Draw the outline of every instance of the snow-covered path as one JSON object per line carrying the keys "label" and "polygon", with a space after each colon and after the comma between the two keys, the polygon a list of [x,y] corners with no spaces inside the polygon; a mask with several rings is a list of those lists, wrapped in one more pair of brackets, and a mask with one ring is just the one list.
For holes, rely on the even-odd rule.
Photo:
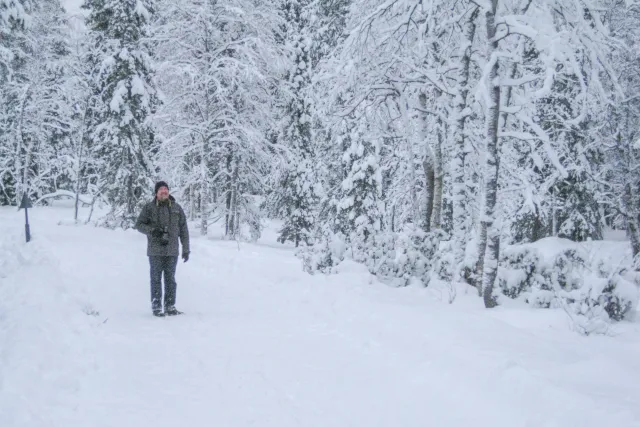
{"label": "snow-covered path", "polygon": [[[268,236],[258,245],[193,238],[191,260],[178,266],[177,307],[188,314],[173,318],[155,318],[150,315],[147,260],[144,254],[144,237],[137,233],[56,225],[56,220],[69,212],[42,209],[34,213],[34,242],[26,247],[12,231],[21,224],[13,209],[0,212],[5,256],[14,245],[20,256],[4,266],[9,273],[0,276],[0,423],[3,427],[42,426],[81,427],[210,426],[481,426],[504,427],[640,426],[640,325],[622,324],[617,337],[582,337],[568,330],[563,313],[503,308],[488,313],[476,298],[463,296],[452,306],[434,300],[428,289],[390,289],[374,283],[356,265],[337,276],[309,276],[301,271],[300,263],[287,248],[269,244]],[[90,307],[100,315],[85,315]]]}

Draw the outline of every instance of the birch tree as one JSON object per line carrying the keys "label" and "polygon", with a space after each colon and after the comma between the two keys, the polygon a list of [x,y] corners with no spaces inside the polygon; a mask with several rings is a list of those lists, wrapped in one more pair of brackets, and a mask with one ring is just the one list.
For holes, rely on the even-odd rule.
{"label": "birch tree", "polygon": [[[500,145],[511,138],[535,141],[534,154],[545,158],[565,178],[569,176],[567,169],[560,160],[547,131],[541,126],[536,117],[537,102],[549,94],[559,71],[569,69],[577,76],[581,76],[578,113],[572,120],[577,124],[585,119],[585,109],[590,100],[604,95],[597,90],[602,84],[600,76],[612,76],[612,71],[602,59],[606,57],[608,35],[600,20],[598,9],[588,3],[581,5],[569,1],[558,0],[549,5],[526,2],[493,0],[482,9],[486,29],[483,40],[486,47],[486,63],[478,92],[485,106],[485,124],[486,128],[483,215],[480,225],[478,244],[478,277],[482,277],[482,294],[487,308],[496,305],[494,289],[500,251],[501,224],[495,208],[499,193],[498,181],[500,173]],[[528,64],[523,59],[528,47],[536,50],[535,61]],[[535,28],[530,24],[535,21]]]}

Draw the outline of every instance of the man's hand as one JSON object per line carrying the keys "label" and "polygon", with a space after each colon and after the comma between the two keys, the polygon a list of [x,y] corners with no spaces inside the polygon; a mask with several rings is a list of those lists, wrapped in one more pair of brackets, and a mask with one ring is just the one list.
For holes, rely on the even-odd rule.
{"label": "man's hand", "polygon": [[161,238],[163,234],[163,230],[156,228],[157,229],[153,229],[151,233],[152,237],[157,238]]}
{"label": "man's hand", "polygon": [[189,259],[189,252],[186,252],[182,254],[182,258],[184,262],[187,262]]}

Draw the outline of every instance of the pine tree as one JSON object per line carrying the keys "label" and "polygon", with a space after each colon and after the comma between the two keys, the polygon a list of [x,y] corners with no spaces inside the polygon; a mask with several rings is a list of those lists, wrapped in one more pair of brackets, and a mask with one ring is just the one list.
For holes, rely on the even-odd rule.
{"label": "pine tree", "polygon": [[93,35],[98,56],[92,58],[97,89],[101,101],[93,113],[95,126],[91,131],[93,139],[99,141],[93,154],[102,160],[100,188],[112,209],[103,224],[110,227],[121,226],[127,228],[133,225],[137,212],[144,200],[141,196],[148,193],[155,171],[153,161],[155,146],[155,133],[149,122],[159,103],[158,95],[155,87],[154,74],[147,49],[143,42],[153,8],[150,0],[85,0],[84,8],[90,9],[87,23]]}

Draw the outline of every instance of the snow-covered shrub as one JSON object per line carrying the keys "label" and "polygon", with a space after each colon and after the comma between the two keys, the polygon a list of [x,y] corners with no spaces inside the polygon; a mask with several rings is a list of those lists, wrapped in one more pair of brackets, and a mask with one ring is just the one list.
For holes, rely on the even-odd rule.
{"label": "snow-covered shrub", "polygon": [[412,279],[418,280],[426,286],[428,284],[436,252],[444,233],[440,231],[426,232],[418,228],[411,227],[397,233],[387,232],[382,232],[372,235],[365,241],[361,239],[347,239],[340,233],[323,232],[321,236],[313,246],[301,248],[296,254],[303,260],[303,270],[311,274],[319,271],[326,274],[335,273],[337,265],[347,258],[365,265],[372,274],[377,276],[380,280],[397,286],[406,286],[410,284]]}
{"label": "snow-covered shrub", "polygon": [[498,282],[503,294],[511,298],[518,298],[524,291],[529,291],[533,288],[550,291],[551,289],[545,289],[544,280],[535,269],[541,262],[538,251],[525,245],[521,246],[512,246],[508,247],[503,252],[498,273]]}
{"label": "snow-covered shrub", "polygon": [[247,237],[249,241],[254,242],[258,241],[260,238],[264,229],[264,225],[262,221],[262,214],[259,208],[259,204],[253,201],[251,197],[244,197],[247,199],[245,203],[245,213],[242,218],[244,222],[248,228],[248,235]]}
{"label": "snow-covered shrub", "polygon": [[325,232],[315,245],[302,247],[295,254],[302,259],[303,265],[303,270],[309,274],[313,274],[318,271],[325,274],[337,273],[337,266],[344,260],[345,256],[346,246],[344,236],[340,233],[336,233]]}
{"label": "snow-covered shrub", "polygon": [[[360,240],[358,246],[352,244],[348,253],[354,261],[359,262],[364,264],[372,274],[382,277],[386,275],[387,270],[393,270],[390,260],[394,253],[395,248],[396,234],[389,232],[377,232],[370,237],[366,245],[362,245]],[[353,238],[350,242],[354,242]]]}
{"label": "snow-covered shrub", "polygon": [[453,242],[450,240],[442,242],[438,251],[434,255],[432,272],[432,276],[442,281],[449,283],[454,280],[454,273],[455,263],[454,254],[452,246]]}
{"label": "snow-covered shrub", "polygon": [[499,286],[503,295],[513,298],[522,297],[528,304],[543,308],[564,308],[573,314],[586,317],[590,319],[605,317],[609,320],[618,321],[631,317],[638,300],[638,288],[626,269],[615,268],[602,262],[595,265],[589,258],[587,251],[578,244],[568,246],[565,239],[549,238],[546,243],[555,243],[557,249],[549,251],[549,247],[527,244],[507,247],[503,252],[498,273]]}
{"label": "snow-covered shrub", "polygon": [[604,309],[612,320],[618,321],[622,320],[633,312],[634,302],[637,298],[637,291],[634,291],[636,286],[634,283],[628,281],[622,275],[616,274],[610,278],[599,297],[598,302]]}
{"label": "snow-covered shrub", "polygon": [[[583,299],[578,293],[573,293],[570,291],[581,289],[585,276],[585,270],[587,267],[584,259],[573,249],[569,249],[555,255],[555,256],[550,264],[546,264],[541,256],[539,264],[535,267],[534,286],[531,293],[527,298],[527,302],[535,306],[545,308],[549,308],[553,306],[559,296],[565,298],[572,304]],[[593,285],[591,281],[587,287]],[[561,296],[557,292],[562,292]]]}
{"label": "snow-covered shrub", "polygon": [[398,233],[386,233],[376,236],[377,245],[374,247],[379,250],[376,256],[377,260],[375,264],[368,267],[371,273],[377,275],[381,280],[391,282],[399,286],[408,286],[412,279],[418,279],[424,286],[428,285],[435,256],[441,240],[445,236],[441,230],[426,232],[419,228],[409,227]]}

